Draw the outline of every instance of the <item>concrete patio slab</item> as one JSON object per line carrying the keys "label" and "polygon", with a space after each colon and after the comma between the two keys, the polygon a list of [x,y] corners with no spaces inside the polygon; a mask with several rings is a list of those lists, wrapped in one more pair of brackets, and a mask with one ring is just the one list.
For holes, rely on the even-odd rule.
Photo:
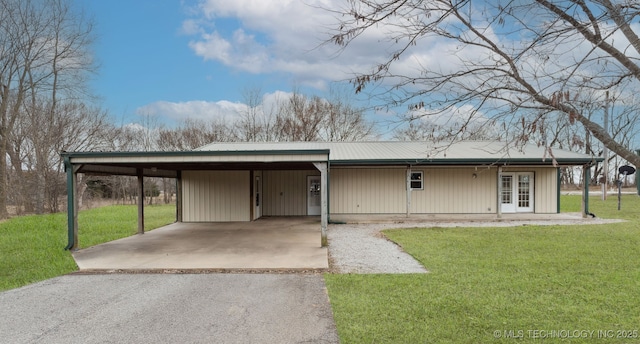
{"label": "concrete patio slab", "polygon": [[328,269],[328,251],[326,247],[321,247],[320,226],[318,217],[278,217],[276,218],[264,218],[251,222],[204,223],[175,223],[140,235],[136,235],[73,252],[73,256],[80,270],[146,270],[169,269],[191,270],[204,269],[258,269],[262,270],[279,269]]}

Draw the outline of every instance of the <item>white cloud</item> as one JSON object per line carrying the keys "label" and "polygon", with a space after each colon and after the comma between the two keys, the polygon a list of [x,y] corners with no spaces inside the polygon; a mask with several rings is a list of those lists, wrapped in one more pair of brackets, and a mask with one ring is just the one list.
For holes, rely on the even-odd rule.
{"label": "white cloud", "polygon": [[[201,0],[191,12],[193,16],[185,20],[182,31],[193,36],[190,46],[194,53],[206,60],[216,61],[234,69],[256,74],[279,73],[289,73],[294,76],[296,83],[320,89],[326,89],[328,82],[348,79],[359,73],[369,72],[377,63],[384,62],[394,50],[395,42],[389,38],[401,33],[403,26],[415,24],[424,14],[422,7],[412,9],[404,8],[407,12],[386,19],[400,25],[382,25],[370,27],[341,52],[338,46],[327,42],[338,27],[339,22],[348,18],[339,14],[348,3],[330,0]],[[463,46],[457,42],[432,35],[424,35],[415,46],[410,47],[399,60],[393,64],[391,72],[397,75],[418,76],[421,72],[428,71],[447,73],[461,68],[464,60],[490,66],[499,64],[502,59],[478,46]],[[550,52],[534,50],[520,57],[519,62],[524,73],[536,78],[539,84],[552,83],[552,77],[567,74],[567,64],[572,64],[590,51],[592,45],[580,43],[578,35],[570,34],[578,40],[563,40],[549,46]],[[484,35],[506,49],[528,43],[531,38],[520,25],[546,25],[547,10],[521,13],[525,21],[519,22],[511,20],[505,25],[490,23],[484,17],[498,10],[497,3],[480,3],[471,4],[474,15],[473,22]],[[444,22],[440,23],[441,27],[471,39],[475,37],[450,15]],[[609,40],[620,46],[628,46],[628,40],[617,31]],[[548,64],[549,53],[558,56],[557,62]],[[469,78],[470,85],[481,84],[485,81]],[[588,74],[595,68],[589,66],[581,73]],[[438,17],[437,12],[431,11],[431,20]],[[611,29],[603,25],[604,33]],[[634,30],[638,30],[638,24],[633,23]],[[230,22],[237,26],[229,28]],[[438,4],[429,3],[430,8]],[[523,11],[532,9],[524,6]],[[631,52],[635,58],[638,52]]]}
{"label": "white cloud", "polygon": [[440,111],[427,110],[423,109],[411,111],[410,114],[411,118],[419,118],[424,122],[443,127],[457,127],[467,122],[479,125],[485,124],[489,119],[482,113],[474,110],[473,106],[467,104],[459,107],[453,107]]}
{"label": "white cloud", "polygon": [[141,107],[136,110],[137,115],[144,115],[169,118],[175,120],[195,119],[212,120],[221,120],[227,122],[234,121],[238,118],[239,114],[246,110],[246,105],[239,103],[235,103],[227,101],[219,101],[215,102],[205,101],[197,101],[177,102],[159,101]]}
{"label": "white cloud", "polygon": [[183,20],[182,26],[180,30],[181,33],[187,35],[194,35],[202,33],[202,31],[200,25],[196,20],[192,19],[188,19],[184,21]]}
{"label": "white cloud", "polygon": [[[188,119],[207,120],[218,120],[226,123],[231,124],[237,121],[245,114],[250,112],[249,106],[243,103],[224,101],[207,101],[197,100],[195,101],[176,102],[164,101],[159,101],[148,104],[138,108],[135,111],[137,115],[168,119],[176,121],[180,121]],[[294,93],[282,91],[275,91],[275,92],[263,94],[260,104],[254,111],[260,116],[272,116],[276,114],[287,101],[292,97]]]}
{"label": "white cloud", "polygon": [[[270,0],[253,1],[249,0],[203,0],[197,8],[198,16],[185,20],[182,31],[193,36],[189,45],[195,54],[206,60],[216,61],[234,69],[257,74],[285,72],[293,74],[296,83],[317,88],[326,89],[328,81],[345,79],[355,71],[362,71],[363,66],[369,67],[374,56],[371,52],[375,47],[356,44],[347,52],[336,56],[337,45],[322,45],[329,37],[329,32],[336,27],[336,20],[329,11],[323,10],[335,5],[331,1],[313,0],[304,1]],[[239,23],[239,27],[225,27],[223,21],[228,18]],[[368,53],[362,54],[357,51],[364,48]]]}
{"label": "white cloud", "polygon": [[[202,0],[196,8],[197,16],[186,20],[184,32],[194,32],[190,45],[195,54],[206,60],[216,61],[237,70],[258,74],[285,72],[293,75],[296,83],[325,91],[329,82],[347,80],[360,73],[368,72],[377,64],[386,60],[397,44],[387,38],[398,28],[382,25],[370,28],[364,32],[345,49],[341,50],[339,46],[327,42],[345,17],[339,15],[341,3],[329,0]],[[454,68],[457,60],[452,58],[453,52],[463,56],[478,56],[478,49],[469,48],[457,51],[456,46],[435,37],[423,37],[418,45],[410,48],[402,58],[393,65],[392,71],[404,75],[418,75],[422,70],[448,71]],[[226,18],[240,27],[224,27]],[[198,28],[193,27],[197,22]]]}

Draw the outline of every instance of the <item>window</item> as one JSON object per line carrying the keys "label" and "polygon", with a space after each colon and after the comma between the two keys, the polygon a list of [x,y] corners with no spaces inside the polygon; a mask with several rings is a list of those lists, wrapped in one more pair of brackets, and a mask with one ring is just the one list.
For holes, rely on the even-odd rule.
{"label": "window", "polygon": [[518,175],[518,207],[526,208],[530,207],[531,192],[530,181],[529,175]]}
{"label": "window", "polygon": [[412,190],[423,190],[423,172],[421,171],[411,171],[410,178],[410,185]]}
{"label": "window", "polygon": [[512,198],[513,194],[512,185],[513,176],[511,175],[503,175],[502,178],[501,204],[511,204],[512,202]]}

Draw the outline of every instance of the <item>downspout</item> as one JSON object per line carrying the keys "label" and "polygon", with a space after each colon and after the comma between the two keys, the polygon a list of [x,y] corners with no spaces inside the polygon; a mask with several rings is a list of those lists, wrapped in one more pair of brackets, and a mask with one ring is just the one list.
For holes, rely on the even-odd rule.
{"label": "downspout", "polygon": [[64,167],[67,174],[67,210],[68,242],[67,247],[66,245],[65,250],[70,250],[76,247],[75,232],[75,199],[74,195],[75,191],[75,176],[73,166],[70,161],[70,157],[67,155],[63,155],[64,163]]}
{"label": "downspout", "polygon": [[590,171],[591,164],[587,164],[583,166],[583,179],[584,177],[583,186],[583,193],[582,197],[583,197],[582,203],[583,211],[582,217],[585,218],[589,215],[590,215],[589,208],[589,183],[591,178]]}

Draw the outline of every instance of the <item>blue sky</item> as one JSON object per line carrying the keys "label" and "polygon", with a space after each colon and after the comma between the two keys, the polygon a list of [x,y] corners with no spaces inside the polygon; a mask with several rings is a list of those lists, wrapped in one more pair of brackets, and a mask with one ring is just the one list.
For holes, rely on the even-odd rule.
{"label": "blue sky", "polygon": [[330,80],[348,77],[335,71],[338,62],[327,56],[336,47],[328,47],[322,55],[315,49],[326,37],[311,27],[313,14],[296,20],[287,19],[293,12],[302,15],[301,11],[318,11],[300,1],[243,1],[111,0],[107,1],[89,0],[74,0],[96,24],[94,31],[97,37],[94,47],[95,57],[99,67],[91,83],[93,90],[101,99],[101,103],[115,118],[127,122],[141,121],[141,114],[154,116],[164,123],[174,123],[182,118],[191,117],[206,118],[230,111],[243,101],[243,91],[257,88],[267,95],[278,91],[291,92],[294,88],[308,94],[326,94]]}
{"label": "blue sky", "polygon": [[243,87],[253,87],[268,83],[270,87],[280,88],[286,86],[278,80],[263,81],[261,76],[234,70],[214,61],[206,61],[189,47],[189,43],[192,38],[181,31],[183,21],[187,18],[185,6],[178,1],[136,0],[79,1],[88,15],[93,17],[96,23],[95,32],[98,38],[94,47],[95,55],[99,68],[92,82],[93,89],[103,100],[103,105],[116,117],[126,117],[134,122],[142,107],[158,101],[176,102],[225,100],[237,102],[242,100],[241,94]]}
{"label": "blue sky", "polygon": [[[103,98],[102,104],[115,117],[125,122],[141,122],[144,115],[155,118],[161,123],[173,124],[187,118],[232,120],[243,107],[243,93],[248,89],[260,89],[266,103],[288,96],[294,89],[308,95],[329,97],[330,87],[355,75],[367,71],[387,58],[394,44],[387,39],[389,32],[382,26],[369,29],[342,51],[334,44],[324,44],[341,19],[326,9],[339,11],[344,2],[331,0],[95,0],[73,0],[95,19],[98,39],[95,45],[95,54],[100,67],[92,84],[96,94]],[[447,70],[455,67],[451,54],[460,53],[456,46],[433,37],[426,37],[392,65],[393,72],[404,75],[416,74],[423,70]],[[341,90],[351,97],[354,105],[364,107],[375,105],[366,100],[366,95],[355,96],[351,86],[342,86]],[[379,122],[394,118],[392,111],[381,112],[367,111],[368,118]],[[469,109],[452,107],[442,118],[465,116]],[[403,105],[391,110],[403,112],[408,108]],[[476,54],[472,49],[467,49],[467,54]]]}

